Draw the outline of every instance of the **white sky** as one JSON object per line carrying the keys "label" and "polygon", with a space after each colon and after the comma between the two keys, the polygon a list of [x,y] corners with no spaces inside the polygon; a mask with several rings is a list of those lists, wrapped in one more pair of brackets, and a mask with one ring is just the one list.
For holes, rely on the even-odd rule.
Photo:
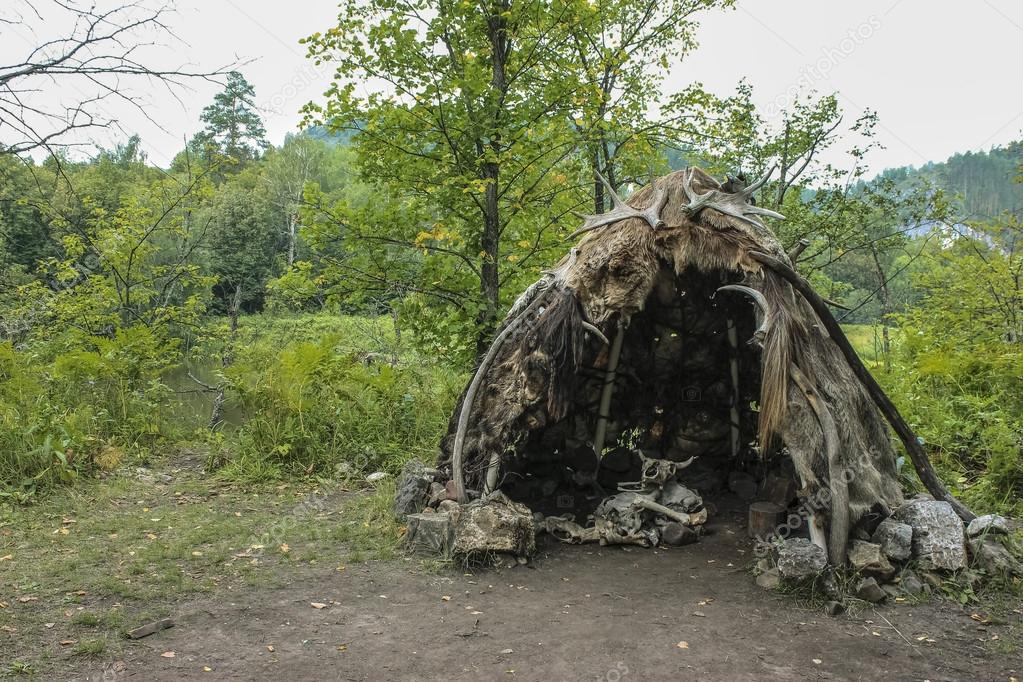
{"label": "white sky", "polygon": [[[698,37],[702,47],[674,69],[668,87],[677,90],[696,80],[718,94],[729,94],[743,76],[753,84],[758,102],[769,110],[788,100],[792,89],[807,85],[823,93],[838,92],[850,124],[865,107],[878,111],[881,120],[880,137],[887,149],[872,153],[871,164],[875,170],[898,165],[917,165],[962,151],[985,149],[1023,136],[1023,88],[1014,78],[1023,31],[1023,4],[1005,0],[982,0],[966,4],[949,0],[739,0],[737,10],[703,15]],[[255,88],[271,142],[278,143],[299,123],[298,107],[321,94],[330,79],[330,68],[318,70],[305,60],[300,38],[333,25],[337,8],[331,1],[177,0],[178,12],[170,21],[185,44],[159,56],[166,63],[186,61],[211,70],[237,59],[254,61],[240,68]],[[197,116],[219,88],[212,84],[198,84],[182,94],[183,105],[164,92],[152,92],[146,111],[170,134],[157,129],[139,112],[110,105],[109,109],[127,131],[140,133],[151,161],[164,166],[200,126]],[[31,46],[31,36],[12,34],[0,23],[0,63],[9,63]],[[110,145],[110,138],[98,134],[95,141]],[[100,8],[114,3],[96,0]]]}

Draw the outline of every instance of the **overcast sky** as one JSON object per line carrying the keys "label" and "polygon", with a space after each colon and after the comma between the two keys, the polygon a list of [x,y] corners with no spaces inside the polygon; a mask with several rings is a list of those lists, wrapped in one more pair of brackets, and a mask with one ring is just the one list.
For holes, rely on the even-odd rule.
{"label": "overcast sky", "polygon": [[[703,14],[699,33],[700,49],[674,68],[668,87],[677,90],[697,80],[717,94],[728,94],[744,76],[754,86],[757,100],[768,111],[778,110],[799,88],[838,93],[849,123],[866,107],[878,111],[881,122],[880,137],[886,148],[870,157],[873,169],[944,159],[955,152],[984,149],[1023,137],[1023,89],[1017,79],[1018,46],[1023,38],[1023,4],[1006,0],[981,0],[970,4],[948,0],[739,0],[736,10]],[[177,46],[167,59],[184,59],[203,68],[215,69],[236,59],[253,60],[241,69],[254,85],[271,141],[277,143],[299,123],[298,107],[320,95],[331,75],[308,64],[298,39],[333,25],[335,3],[323,0],[290,1],[179,0],[172,25],[187,47]],[[151,161],[164,166],[199,127],[198,115],[218,88],[200,84],[182,95],[184,106],[165,93],[153,92],[147,111],[168,133],[157,129],[137,111],[110,107],[127,131],[140,133]],[[13,33],[0,24],[0,58],[23,55],[33,38]],[[828,160],[841,160],[836,152]]]}

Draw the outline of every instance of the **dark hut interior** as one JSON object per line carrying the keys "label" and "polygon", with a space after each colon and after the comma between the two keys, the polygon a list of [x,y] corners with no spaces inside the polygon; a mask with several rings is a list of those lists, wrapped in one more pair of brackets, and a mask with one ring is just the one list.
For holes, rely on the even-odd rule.
{"label": "dark hut interior", "polygon": [[[742,281],[742,273],[721,270],[706,274],[690,267],[677,276],[671,266],[664,262],[643,309],[632,316],[625,330],[618,368],[608,374],[610,347],[590,335],[586,341],[571,406],[565,418],[536,431],[517,447],[499,486],[512,498],[546,515],[570,513],[584,520],[604,497],[618,490],[619,485],[641,480],[639,451],[652,458],[691,463],[682,479],[709,498],[723,488],[729,472],[758,466],[757,404],[760,394],[760,363],[758,353],[747,343],[758,326],[750,299],[717,288]],[[604,431],[600,433],[602,391],[609,380],[613,383]],[[606,452],[598,466],[594,450]]]}

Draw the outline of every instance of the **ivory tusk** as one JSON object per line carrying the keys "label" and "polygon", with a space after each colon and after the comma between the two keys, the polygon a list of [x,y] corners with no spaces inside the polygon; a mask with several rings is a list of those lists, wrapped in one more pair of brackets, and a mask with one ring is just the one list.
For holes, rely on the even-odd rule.
{"label": "ivory tusk", "polygon": [[589,333],[595,336],[605,345],[610,345],[610,342],[604,334],[594,325],[588,322],[584,321],[582,323],[583,328]]}

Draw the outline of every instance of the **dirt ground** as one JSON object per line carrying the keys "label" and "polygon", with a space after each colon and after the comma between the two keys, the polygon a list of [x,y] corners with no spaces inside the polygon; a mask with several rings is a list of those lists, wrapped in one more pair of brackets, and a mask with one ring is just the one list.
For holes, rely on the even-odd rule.
{"label": "dirt ground", "polygon": [[942,600],[874,607],[864,604],[834,618],[792,596],[762,591],[743,568],[752,560],[736,514],[723,514],[711,526],[712,533],[695,546],[652,550],[547,544],[533,563],[466,574],[451,570],[428,573],[414,560],[354,564],[343,567],[300,566],[283,585],[181,602],[174,607],[176,626],[130,645],[118,661],[71,661],[59,679],[84,680],[598,680],[613,682],[636,680],[1013,680],[1023,677],[1023,657],[1019,637],[1023,605],[1010,603],[998,617]]}

